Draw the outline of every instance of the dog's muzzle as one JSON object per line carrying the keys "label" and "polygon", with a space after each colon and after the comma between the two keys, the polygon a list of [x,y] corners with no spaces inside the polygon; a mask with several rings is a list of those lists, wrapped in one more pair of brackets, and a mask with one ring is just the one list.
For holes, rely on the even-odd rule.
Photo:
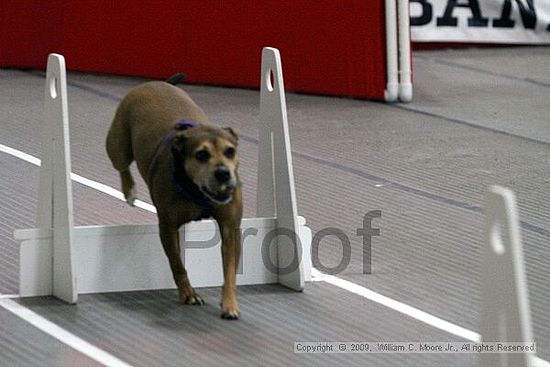
{"label": "dog's muzzle", "polygon": [[215,169],[214,175],[215,179],[222,185],[227,183],[230,181],[231,177],[231,173],[228,168],[224,166],[221,166]]}
{"label": "dog's muzzle", "polygon": [[231,202],[232,196],[236,189],[236,185],[220,184],[217,189],[218,190],[213,190],[208,188],[204,186],[200,189],[212,200],[217,203],[221,204],[225,204]]}
{"label": "dog's muzzle", "polygon": [[213,178],[208,186],[209,187],[204,186],[200,188],[210,199],[218,203],[223,204],[230,202],[237,186],[236,181],[228,168],[224,166],[220,166],[213,172]]}

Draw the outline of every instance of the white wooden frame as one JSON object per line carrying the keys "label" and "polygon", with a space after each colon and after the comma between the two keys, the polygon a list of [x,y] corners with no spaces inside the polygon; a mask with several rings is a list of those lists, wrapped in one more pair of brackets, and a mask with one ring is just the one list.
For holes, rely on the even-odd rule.
{"label": "white wooden frame", "polygon": [[[72,196],[70,173],[69,129],[65,64],[63,56],[52,53],[48,59],[45,106],[44,141],[40,181],[40,190],[37,229],[15,230],[15,238],[20,241],[20,296],[53,295],[69,303],[76,303],[78,294],[104,292],[175,288],[168,262],[164,254],[156,225],[93,226],[73,227]],[[280,55],[277,49],[264,48],[262,56],[262,71],[259,162],[259,183],[266,185],[258,187],[258,217],[242,220],[243,246],[240,270],[236,280],[238,285],[280,283],[295,290],[302,290],[305,282],[311,280],[311,230],[305,226],[305,219],[297,216],[296,202]],[[180,229],[183,260],[194,287],[221,286],[223,282],[219,234],[216,223],[212,219],[187,224]],[[266,70],[275,77],[267,84]],[[294,261],[292,271],[280,272]]]}

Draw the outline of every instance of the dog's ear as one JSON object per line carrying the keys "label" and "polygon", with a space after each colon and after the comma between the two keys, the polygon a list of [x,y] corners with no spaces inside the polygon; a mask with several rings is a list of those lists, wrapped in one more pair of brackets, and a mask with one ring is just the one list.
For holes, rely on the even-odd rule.
{"label": "dog's ear", "polygon": [[226,131],[237,141],[239,140],[238,136],[235,132],[231,127],[223,127],[225,128],[221,128]]}
{"label": "dog's ear", "polygon": [[187,139],[186,133],[186,129],[187,130],[193,126],[192,124],[185,120],[175,125],[176,134],[175,135],[173,140],[172,149],[178,150],[179,154],[184,155],[185,143]]}
{"label": "dog's ear", "polygon": [[[183,157],[185,154],[185,148],[186,142],[188,138],[185,133],[186,132],[182,131],[178,130],[178,131],[174,137],[172,144],[172,151]],[[186,129],[181,129],[184,130]]]}

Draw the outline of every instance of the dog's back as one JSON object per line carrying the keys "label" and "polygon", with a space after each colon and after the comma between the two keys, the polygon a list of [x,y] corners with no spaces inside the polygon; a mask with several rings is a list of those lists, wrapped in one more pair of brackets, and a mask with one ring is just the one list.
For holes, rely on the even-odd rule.
{"label": "dog's back", "polygon": [[141,174],[144,175],[152,155],[158,143],[167,132],[180,120],[187,119],[203,124],[208,124],[209,122],[204,112],[190,97],[186,92],[166,82],[155,81],[143,84],[131,90],[121,102],[117,110],[107,137],[107,152],[116,170],[125,171],[134,159]]}

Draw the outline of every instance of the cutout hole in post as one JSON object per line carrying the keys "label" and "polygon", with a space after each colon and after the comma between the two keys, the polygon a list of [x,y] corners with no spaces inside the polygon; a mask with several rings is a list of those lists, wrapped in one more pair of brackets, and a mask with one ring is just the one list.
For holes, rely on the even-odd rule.
{"label": "cutout hole in post", "polygon": [[499,255],[503,255],[504,254],[506,250],[504,245],[502,239],[501,227],[499,223],[494,223],[491,229],[490,236],[491,245],[493,249],[494,252]]}
{"label": "cutout hole in post", "polygon": [[268,69],[268,70],[266,73],[266,85],[269,92],[272,92],[274,89],[274,83],[275,81],[274,74],[272,69]]}
{"label": "cutout hole in post", "polygon": [[51,76],[49,80],[49,88],[50,96],[52,99],[56,99],[57,97],[57,79],[55,76]]}

